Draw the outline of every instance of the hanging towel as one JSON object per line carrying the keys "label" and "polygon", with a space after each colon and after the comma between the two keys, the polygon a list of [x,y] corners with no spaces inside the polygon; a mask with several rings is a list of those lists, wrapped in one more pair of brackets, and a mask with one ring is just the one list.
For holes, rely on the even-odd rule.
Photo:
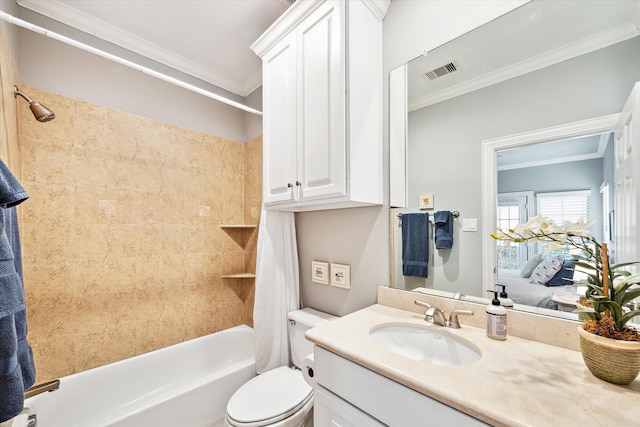
{"label": "hanging towel", "polygon": [[292,212],[284,212],[262,209],[258,239],[254,311],[253,315],[254,323],[256,362],[256,372],[260,374],[278,367],[290,365],[290,354],[288,336],[288,313],[299,308],[299,270],[294,215]]}
{"label": "hanging towel", "polygon": [[23,277],[18,220],[15,206],[27,199],[28,195],[4,163],[0,160],[0,397],[0,423],[16,417],[22,410],[24,403],[24,393],[35,381],[35,367],[31,348],[26,338],[27,334],[26,308],[24,298]]}
{"label": "hanging towel", "polygon": [[429,217],[428,213],[410,213],[402,215],[402,263],[404,276],[428,277],[429,239]]}
{"label": "hanging towel", "polygon": [[14,317],[13,315],[8,315],[0,318],[0,397],[0,422],[8,421],[18,415],[23,410],[24,400],[24,388],[21,368],[18,362],[17,352],[18,348]]}
{"label": "hanging towel", "polygon": [[435,245],[436,249],[451,249],[453,245],[453,216],[451,211],[439,211],[434,213]]}

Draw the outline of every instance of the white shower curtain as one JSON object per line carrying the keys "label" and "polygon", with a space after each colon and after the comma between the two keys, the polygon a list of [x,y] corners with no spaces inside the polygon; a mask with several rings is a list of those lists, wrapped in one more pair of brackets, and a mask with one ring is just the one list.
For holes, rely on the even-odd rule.
{"label": "white shower curtain", "polygon": [[299,308],[299,271],[294,216],[293,212],[282,212],[262,209],[260,222],[257,249],[257,263],[254,310],[253,318],[254,322],[256,358],[256,372],[260,374],[272,369],[290,364],[290,356],[287,329],[287,313]]}

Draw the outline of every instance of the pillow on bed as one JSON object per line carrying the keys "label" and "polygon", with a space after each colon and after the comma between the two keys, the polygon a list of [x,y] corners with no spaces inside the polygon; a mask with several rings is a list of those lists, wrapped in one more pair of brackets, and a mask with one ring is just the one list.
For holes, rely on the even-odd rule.
{"label": "pillow on bed", "polygon": [[537,254],[528,260],[522,268],[520,272],[520,277],[522,277],[526,278],[530,277],[536,267],[541,263],[543,259],[541,254]]}
{"label": "pillow on bed", "polygon": [[550,279],[554,277],[563,266],[563,261],[562,257],[552,256],[546,258],[535,268],[530,277],[531,283],[546,285]]}
{"label": "pillow on bed", "polygon": [[573,283],[573,279],[574,271],[575,266],[573,262],[569,261],[564,261],[561,268],[546,284],[546,286],[556,286],[569,285]]}

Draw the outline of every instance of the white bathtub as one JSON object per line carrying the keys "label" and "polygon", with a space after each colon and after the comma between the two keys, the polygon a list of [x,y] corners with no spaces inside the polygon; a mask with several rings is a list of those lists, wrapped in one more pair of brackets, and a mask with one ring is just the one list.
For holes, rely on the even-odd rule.
{"label": "white bathtub", "polygon": [[30,413],[36,413],[38,427],[68,427],[72,426],[93,427],[163,427],[209,427],[223,425],[227,401],[241,385],[256,375],[253,331],[250,327],[242,325],[162,349],[62,378],[59,390],[38,395],[26,400],[25,405]]}

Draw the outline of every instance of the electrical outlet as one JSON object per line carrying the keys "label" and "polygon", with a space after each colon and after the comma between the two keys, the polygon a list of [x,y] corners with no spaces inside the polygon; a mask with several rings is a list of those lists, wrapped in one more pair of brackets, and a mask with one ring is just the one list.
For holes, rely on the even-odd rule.
{"label": "electrical outlet", "polygon": [[350,289],[350,266],[341,264],[331,263],[331,286],[347,289]]}

